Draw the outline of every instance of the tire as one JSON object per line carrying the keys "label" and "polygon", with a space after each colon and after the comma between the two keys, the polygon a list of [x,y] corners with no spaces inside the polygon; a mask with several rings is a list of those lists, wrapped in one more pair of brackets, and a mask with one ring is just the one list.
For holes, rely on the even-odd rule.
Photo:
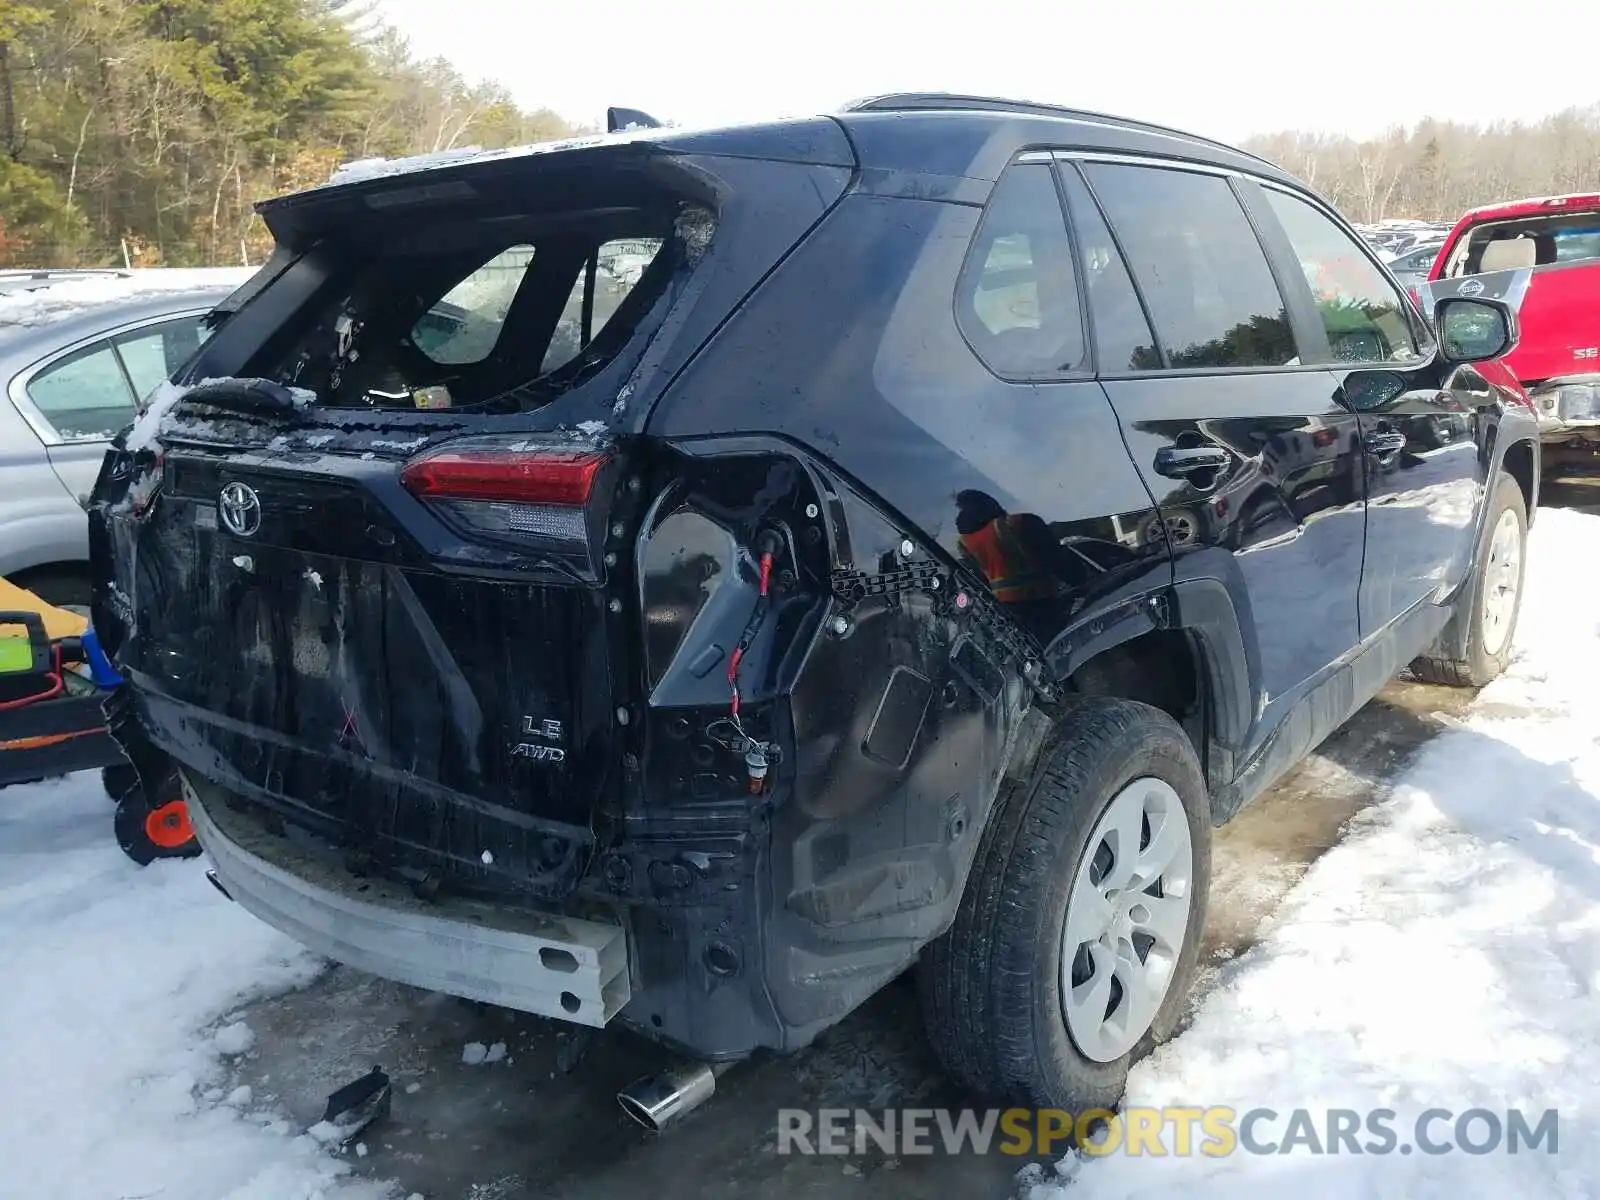
{"label": "tire", "polygon": [[158,801],[152,805],[137,784],[118,799],[114,821],[115,834],[119,845],[128,857],[141,866],[163,858],[191,858],[200,855],[201,848],[190,826],[176,771],[164,777],[157,791]]}
{"label": "tire", "polygon": [[[1423,682],[1456,687],[1481,687],[1500,675],[1510,660],[1521,599],[1526,560],[1527,517],[1524,498],[1515,480],[1503,474],[1497,480],[1470,579],[1447,626],[1432,647],[1409,665],[1413,674]],[[1506,551],[1514,548],[1515,562],[1507,562]],[[1499,619],[1486,621],[1486,612],[1498,613]]]}
{"label": "tire", "polygon": [[[1031,778],[1014,786],[998,803],[985,828],[954,925],[926,948],[917,972],[924,1016],[933,1047],[952,1076],[987,1099],[1080,1111],[1113,1107],[1121,1096],[1129,1066],[1173,1033],[1184,1011],[1196,963],[1209,889],[1211,834],[1209,799],[1198,760],[1186,733],[1164,712],[1132,700],[1093,697],[1076,700],[1060,717]],[[1090,911],[1067,901],[1088,886],[1100,893],[1115,871],[1095,882],[1095,870],[1106,861],[1121,866],[1099,824],[1132,803],[1146,807],[1158,794],[1164,809],[1164,838],[1186,836],[1190,854],[1186,921],[1165,955],[1148,945],[1146,955],[1169,966],[1152,1018],[1126,1032],[1127,1047],[1090,1042],[1085,1050],[1063,1003],[1061,977],[1065,923]],[[1123,919],[1140,907],[1135,895],[1155,903],[1175,896],[1126,889]],[[1070,961],[1081,966],[1096,960],[1085,941]],[[1151,830],[1141,817],[1141,840]],[[1119,1009],[1133,994],[1125,989]]]}

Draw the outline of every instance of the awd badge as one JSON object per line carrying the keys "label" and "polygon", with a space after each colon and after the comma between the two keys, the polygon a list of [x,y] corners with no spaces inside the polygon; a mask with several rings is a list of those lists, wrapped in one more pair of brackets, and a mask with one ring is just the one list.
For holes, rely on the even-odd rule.
{"label": "awd badge", "polygon": [[526,714],[522,719],[521,733],[526,737],[542,739],[541,741],[522,741],[512,745],[510,753],[511,758],[522,758],[537,762],[562,763],[565,759],[565,750],[558,745],[547,744],[562,741],[563,727],[560,721],[552,719],[539,719]]}

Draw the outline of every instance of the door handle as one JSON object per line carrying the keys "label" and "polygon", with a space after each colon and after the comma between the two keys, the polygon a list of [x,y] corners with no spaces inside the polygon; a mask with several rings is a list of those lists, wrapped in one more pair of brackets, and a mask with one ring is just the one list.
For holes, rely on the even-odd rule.
{"label": "door handle", "polygon": [[1369,453],[1382,457],[1397,453],[1404,449],[1407,442],[1406,435],[1396,431],[1380,431],[1367,434],[1363,440],[1364,447]]}
{"label": "door handle", "polygon": [[1205,471],[1219,471],[1225,469],[1231,460],[1228,452],[1220,447],[1206,446],[1184,448],[1165,446],[1156,451],[1153,468],[1161,475],[1173,478],[1180,478]]}

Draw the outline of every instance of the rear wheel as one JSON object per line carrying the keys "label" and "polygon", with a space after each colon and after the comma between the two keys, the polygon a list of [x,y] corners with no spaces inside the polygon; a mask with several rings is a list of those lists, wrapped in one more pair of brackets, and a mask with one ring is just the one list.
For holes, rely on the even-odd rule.
{"label": "rear wheel", "polygon": [[1411,664],[1411,671],[1422,681],[1450,686],[1483,686],[1501,674],[1510,660],[1515,627],[1520,608],[1526,553],[1526,508],[1520,487],[1509,476],[1500,477],[1493,492],[1486,525],[1471,579],[1457,603],[1455,614],[1434,646]]}
{"label": "rear wheel", "polygon": [[1200,767],[1187,735],[1167,714],[1149,706],[1121,699],[1085,698],[1066,710],[1032,777],[1002,799],[985,830],[954,926],[925,952],[918,977],[931,1041],[951,1073],[983,1096],[1075,1111],[1114,1105],[1121,1095],[1129,1065],[1172,1034],[1184,1009],[1196,962],[1209,885],[1211,832],[1208,797]]}
{"label": "rear wheel", "polygon": [[143,789],[136,784],[119,798],[115,814],[114,827],[119,846],[136,864],[145,865],[160,858],[188,858],[198,856],[201,848],[193,832],[177,775],[174,771],[163,778],[153,801],[147,798]]}

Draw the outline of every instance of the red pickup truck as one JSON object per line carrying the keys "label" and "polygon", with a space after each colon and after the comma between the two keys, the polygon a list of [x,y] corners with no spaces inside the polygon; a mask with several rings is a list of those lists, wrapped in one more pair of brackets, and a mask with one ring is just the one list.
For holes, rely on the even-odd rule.
{"label": "red pickup truck", "polygon": [[1442,247],[1426,282],[1415,289],[1425,314],[1438,299],[1454,295],[1504,299],[1519,311],[1521,344],[1503,360],[1526,391],[1540,420],[1544,470],[1600,457],[1600,193],[1521,200],[1475,209],[1463,215]]}

